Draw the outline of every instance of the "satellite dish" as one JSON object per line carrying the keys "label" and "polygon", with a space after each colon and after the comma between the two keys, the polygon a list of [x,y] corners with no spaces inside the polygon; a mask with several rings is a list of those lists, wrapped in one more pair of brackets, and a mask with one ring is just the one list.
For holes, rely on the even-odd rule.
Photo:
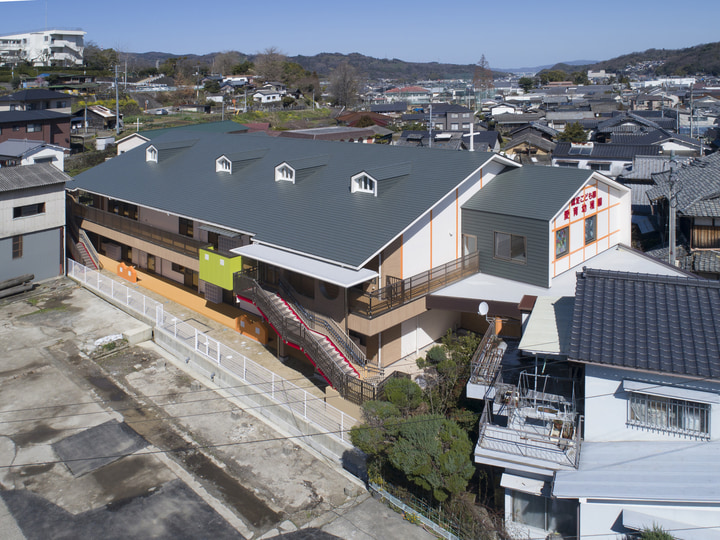
{"label": "satellite dish", "polygon": [[482,316],[486,316],[487,315],[489,311],[489,307],[487,303],[483,301],[479,304],[478,309],[478,314]]}

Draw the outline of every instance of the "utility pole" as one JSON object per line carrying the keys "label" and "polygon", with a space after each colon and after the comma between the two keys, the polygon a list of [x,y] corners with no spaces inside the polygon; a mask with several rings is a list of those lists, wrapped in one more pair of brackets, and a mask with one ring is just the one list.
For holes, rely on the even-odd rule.
{"label": "utility pole", "polygon": [[116,135],[120,134],[119,111],[119,97],[118,74],[118,67],[116,63],[115,68],[115,76],[114,80],[116,97]]}
{"label": "utility pole", "polygon": [[676,266],[676,222],[677,200],[677,196],[680,190],[675,190],[675,185],[677,182],[677,177],[676,173],[677,161],[673,152],[670,161],[669,190],[668,197],[669,227],[669,262],[672,266]]}

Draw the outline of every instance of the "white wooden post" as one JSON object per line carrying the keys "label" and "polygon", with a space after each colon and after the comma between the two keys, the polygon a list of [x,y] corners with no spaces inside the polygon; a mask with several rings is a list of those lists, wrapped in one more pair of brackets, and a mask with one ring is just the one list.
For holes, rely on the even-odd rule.
{"label": "white wooden post", "polygon": [[194,328],[195,332],[194,347],[194,348],[197,352],[198,348],[198,333],[197,328]]}

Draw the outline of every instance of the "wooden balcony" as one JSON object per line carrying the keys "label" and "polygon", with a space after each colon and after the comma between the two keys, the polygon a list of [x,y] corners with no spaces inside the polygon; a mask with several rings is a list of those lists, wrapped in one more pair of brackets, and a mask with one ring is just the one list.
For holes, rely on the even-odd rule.
{"label": "wooden balcony", "polygon": [[366,293],[350,299],[350,312],[369,319],[383,314],[421,298],[433,292],[476,273],[479,271],[479,253],[475,252],[463,257],[403,280],[398,280],[387,286],[370,293]]}

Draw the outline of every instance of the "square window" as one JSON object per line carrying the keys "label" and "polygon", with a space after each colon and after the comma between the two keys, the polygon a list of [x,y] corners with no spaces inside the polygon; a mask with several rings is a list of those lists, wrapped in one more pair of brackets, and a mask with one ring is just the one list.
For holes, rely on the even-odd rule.
{"label": "square window", "polygon": [[596,214],[585,219],[585,245],[589,244],[595,241],[597,237],[596,231],[597,225]]}
{"label": "square window", "polygon": [[514,262],[525,263],[527,258],[526,253],[526,237],[518,235],[514,235],[507,233],[495,232],[495,258],[502,259]]}
{"label": "square window", "polygon": [[555,255],[556,259],[564,256],[569,253],[569,227],[565,227],[556,231],[555,246]]}

